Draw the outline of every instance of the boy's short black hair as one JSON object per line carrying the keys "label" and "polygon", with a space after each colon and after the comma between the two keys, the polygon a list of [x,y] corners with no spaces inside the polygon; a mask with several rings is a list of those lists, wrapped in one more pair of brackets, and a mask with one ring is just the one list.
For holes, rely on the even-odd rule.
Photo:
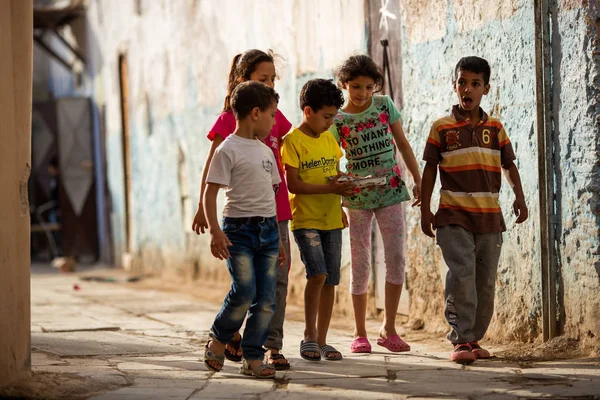
{"label": "boy's short black hair", "polygon": [[478,74],[483,74],[484,82],[485,85],[489,84],[490,77],[491,73],[491,69],[488,62],[484,59],[479,57],[473,56],[465,57],[460,59],[455,68],[454,75],[454,80],[456,80],[459,71],[469,71]]}
{"label": "boy's short black hair", "polygon": [[335,85],[331,79],[312,79],[304,84],[300,93],[300,107],[303,111],[308,105],[314,111],[316,112],[324,107],[333,106],[338,109],[343,105],[344,99],[342,91]]}
{"label": "boy's short black hair", "polygon": [[236,86],[231,95],[231,107],[237,120],[241,120],[250,114],[253,108],[257,107],[262,111],[264,111],[274,103],[278,105],[279,96],[274,89],[259,82],[253,81],[247,81]]}

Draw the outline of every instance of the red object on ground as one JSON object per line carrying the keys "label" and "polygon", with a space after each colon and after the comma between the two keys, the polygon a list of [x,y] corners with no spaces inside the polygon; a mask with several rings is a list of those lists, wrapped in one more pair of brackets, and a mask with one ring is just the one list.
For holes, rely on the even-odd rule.
{"label": "red object on ground", "polygon": [[73,284],[73,290],[78,291],[81,289],[79,285],[77,284]]}

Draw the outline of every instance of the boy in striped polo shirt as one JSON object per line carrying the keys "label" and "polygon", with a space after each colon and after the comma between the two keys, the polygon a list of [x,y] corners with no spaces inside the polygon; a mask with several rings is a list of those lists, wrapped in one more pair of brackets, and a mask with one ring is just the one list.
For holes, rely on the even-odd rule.
{"label": "boy in striped polo shirt", "polygon": [[[451,328],[446,338],[455,346],[449,359],[462,364],[470,364],[478,358],[490,358],[489,352],[479,346],[478,341],[482,339],[489,325],[493,313],[496,273],[502,245],[502,233],[506,229],[498,199],[501,185],[502,169],[516,196],[513,206],[517,224],[527,220],[528,213],[511,143],[500,121],[487,115],[480,107],[481,98],[489,92],[490,67],[487,61],[478,57],[464,57],[456,65],[453,86],[458,98],[458,104],[453,106],[451,114],[434,122],[427,141],[423,158],[426,162],[422,182],[421,227],[426,236],[435,237],[432,229],[437,229],[437,241],[449,270],[446,277],[445,296],[445,316]],[[431,212],[430,201],[439,166],[441,189],[439,208],[435,215]]]}

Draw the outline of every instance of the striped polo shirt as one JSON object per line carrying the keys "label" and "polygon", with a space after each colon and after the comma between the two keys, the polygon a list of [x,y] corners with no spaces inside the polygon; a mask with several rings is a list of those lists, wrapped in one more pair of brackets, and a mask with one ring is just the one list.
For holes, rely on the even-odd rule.
{"label": "striped polo shirt", "polygon": [[457,224],[474,233],[504,232],[506,228],[499,202],[499,194],[502,176],[502,166],[508,166],[515,158],[511,143],[500,121],[489,116],[480,108],[482,116],[480,123],[473,129],[470,119],[461,115],[459,107],[455,104],[450,115],[435,121],[431,129],[422,159],[429,163],[439,164],[441,189],[439,209],[435,216],[435,227]]}

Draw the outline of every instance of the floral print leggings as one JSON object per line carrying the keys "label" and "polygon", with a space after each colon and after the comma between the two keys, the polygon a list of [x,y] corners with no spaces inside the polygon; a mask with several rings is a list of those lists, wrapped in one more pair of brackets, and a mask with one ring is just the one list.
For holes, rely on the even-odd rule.
{"label": "floral print leggings", "polygon": [[350,231],[351,255],[352,266],[351,271],[351,295],[361,295],[367,293],[371,262],[371,244],[372,222],[374,215],[381,233],[384,248],[386,271],[386,282],[401,286],[404,282],[405,270],[405,254],[404,249],[405,233],[404,208],[402,204],[396,204],[380,208],[363,210],[353,209],[348,209]]}

